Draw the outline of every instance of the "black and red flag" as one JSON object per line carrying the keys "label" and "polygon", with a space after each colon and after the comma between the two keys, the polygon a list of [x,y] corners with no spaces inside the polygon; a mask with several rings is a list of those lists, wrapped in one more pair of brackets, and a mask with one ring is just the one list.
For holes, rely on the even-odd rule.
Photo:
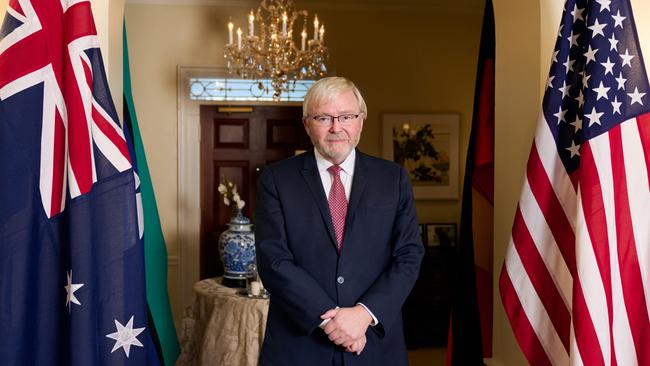
{"label": "black and red flag", "polygon": [[475,90],[473,118],[467,154],[463,193],[459,243],[456,248],[455,261],[452,272],[452,299],[447,360],[447,365],[483,365],[483,357],[491,357],[492,341],[492,272],[494,165],[494,79],[495,41],[493,8],[491,0],[487,0],[485,7]]}

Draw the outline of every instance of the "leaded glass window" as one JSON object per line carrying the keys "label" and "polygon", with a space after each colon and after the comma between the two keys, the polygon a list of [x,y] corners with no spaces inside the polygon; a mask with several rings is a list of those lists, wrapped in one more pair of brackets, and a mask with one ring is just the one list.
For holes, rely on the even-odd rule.
{"label": "leaded glass window", "polygon": [[[219,101],[273,101],[273,89],[271,85],[271,80],[267,79],[258,81],[243,79],[215,78],[190,78],[190,100],[196,100]],[[288,102],[302,102],[309,88],[316,80],[298,80],[286,83],[290,91],[281,93],[279,101]]]}

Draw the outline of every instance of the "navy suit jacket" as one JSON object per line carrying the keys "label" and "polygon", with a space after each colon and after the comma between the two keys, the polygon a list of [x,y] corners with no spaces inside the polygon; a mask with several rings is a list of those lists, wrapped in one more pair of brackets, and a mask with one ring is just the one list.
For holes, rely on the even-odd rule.
{"label": "navy suit jacket", "polygon": [[318,170],[313,149],[305,153],[271,165],[264,170],[258,181],[255,229],[258,268],[264,284],[270,293],[270,304],[266,330],[260,358],[261,366],[331,366],[336,347],[319,327],[324,312],[337,306],[350,307],[360,302],[367,306],[379,320],[379,325],[367,328],[367,345],[361,355],[344,352],[345,366],[368,365],[387,365],[396,366],[408,364],[402,326],[401,308],[417,277],[424,250],[421,240],[411,187],[406,171],[397,164],[357,152],[342,249],[338,252],[328,204]]}

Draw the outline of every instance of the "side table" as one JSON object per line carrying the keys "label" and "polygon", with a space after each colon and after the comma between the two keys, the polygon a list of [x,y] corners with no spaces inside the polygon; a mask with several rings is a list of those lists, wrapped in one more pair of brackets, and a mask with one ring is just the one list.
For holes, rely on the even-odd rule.
{"label": "side table", "polygon": [[221,284],[221,277],[202,280],[194,284],[194,300],[193,305],[184,310],[180,333],[181,353],[176,366],[203,365],[234,366],[258,366],[260,352],[265,330],[269,304],[268,299],[249,298],[244,295],[239,294],[243,289],[226,287]]}

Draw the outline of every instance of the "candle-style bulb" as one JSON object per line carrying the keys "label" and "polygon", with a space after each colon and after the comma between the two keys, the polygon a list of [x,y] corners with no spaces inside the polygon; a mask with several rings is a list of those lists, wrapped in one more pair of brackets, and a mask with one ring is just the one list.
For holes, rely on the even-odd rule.
{"label": "candle-style bulb", "polygon": [[287,21],[288,17],[286,12],[284,12],[282,16],[282,35],[285,36],[286,36],[287,32]]}
{"label": "candle-style bulb", "polygon": [[242,33],[241,27],[240,29],[238,26],[237,30],[238,42],[238,49],[241,49],[242,41],[241,37]]}
{"label": "candle-style bulb", "polygon": [[305,47],[306,43],[307,33],[306,29],[303,29],[301,33],[301,51],[305,51]]}
{"label": "candle-style bulb", "polygon": [[229,22],[228,24],[229,36],[228,41],[228,45],[232,45],[233,41],[233,28],[234,26],[232,22]]}
{"label": "candle-style bulb", "polygon": [[321,25],[319,32],[319,40],[322,44],[324,41],[324,36],[325,30],[324,25]]}
{"label": "candle-style bulb", "polygon": [[315,15],[314,22],[314,40],[318,41],[319,23],[317,15]]}
{"label": "candle-style bulb", "polygon": [[251,11],[248,18],[249,22],[249,34],[250,36],[254,36],[254,21],[255,17],[253,12],[251,9]]}

